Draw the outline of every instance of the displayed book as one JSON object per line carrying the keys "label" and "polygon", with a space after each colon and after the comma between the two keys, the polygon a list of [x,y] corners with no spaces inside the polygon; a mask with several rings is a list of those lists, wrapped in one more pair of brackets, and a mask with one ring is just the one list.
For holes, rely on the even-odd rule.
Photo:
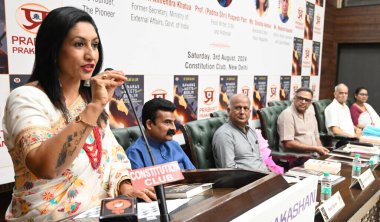
{"label": "displayed book", "polygon": [[344,151],[358,153],[371,154],[376,155],[380,155],[380,149],[376,146],[372,146],[374,145],[366,143],[358,144],[348,143],[343,149]]}
{"label": "displayed book", "polygon": [[137,212],[137,202],[136,198],[132,198],[124,196],[125,195],[120,195],[120,196],[113,198],[102,199],[101,204],[99,220],[101,222],[124,222],[122,221],[128,222],[126,221],[131,222],[138,221]]}
{"label": "displayed book", "polygon": [[289,176],[305,178],[311,175],[318,176],[324,175],[323,174],[323,172],[321,172],[313,170],[307,169],[300,167],[296,167],[292,168],[284,174],[287,176]]}
{"label": "displayed book", "polygon": [[380,145],[380,137],[374,136],[361,136],[359,139],[360,142],[368,143],[377,144],[375,145]]}
{"label": "displayed book", "polygon": [[[323,172],[307,169],[300,167],[294,167],[284,174],[286,176],[296,177],[300,179],[303,179],[307,177],[312,175],[320,177],[318,179],[319,183],[320,183],[323,177]],[[343,181],[344,181],[345,177],[337,175],[330,174],[330,177],[332,186],[333,186]]]}
{"label": "displayed book", "polygon": [[341,163],[337,162],[333,162],[322,160],[312,159],[308,159],[304,164],[304,168],[321,172],[328,172],[331,174],[336,174],[340,172],[341,168]]}
{"label": "displayed book", "polygon": [[[326,155],[332,156],[335,156],[348,159],[352,159],[351,160],[355,158],[355,153],[348,152],[341,149],[336,149]],[[365,161],[369,161],[369,160],[373,155],[361,153],[360,159],[362,162]]]}
{"label": "displayed book", "polygon": [[[333,153],[329,153],[330,157],[327,158],[326,161],[334,162],[338,162],[350,165],[352,165],[352,160],[353,162],[354,157],[350,155],[347,156],[347,155]],[[369,159],[367,159],[361,158],[361,166],[364,167],[368,167],[369,163],[368,164]]]}
{"label": "displayed book", "polygon": [[188,198],[192,197],[212,188],[212,183],[195,183],[193,184],[177,184],[165,186],[165,194],[166,198],[170,199],[179,198]]}

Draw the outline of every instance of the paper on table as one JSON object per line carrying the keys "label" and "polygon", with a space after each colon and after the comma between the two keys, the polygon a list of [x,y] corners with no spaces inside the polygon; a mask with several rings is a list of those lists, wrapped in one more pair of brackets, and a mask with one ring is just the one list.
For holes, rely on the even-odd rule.
{"label": "paper on table", "polygon": [[[155,202],[148,203],[142,202],[138,203],[138,219],[147,218],[148,222],[150,220],[158,219],[156,218],[160,215],[158,206],[157,201],[153,201]],[[188,202],[192,198],[188,198],[186,199],[180,199],[166,200],[167,208],[169,213],[173,211],[184,204]]]}

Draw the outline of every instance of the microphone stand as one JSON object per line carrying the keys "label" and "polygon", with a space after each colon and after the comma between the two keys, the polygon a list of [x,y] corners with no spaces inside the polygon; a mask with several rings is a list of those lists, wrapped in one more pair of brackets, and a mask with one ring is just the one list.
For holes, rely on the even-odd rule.
{"label": "microphone stand", "polygon": [[[166,200],[163,185],[159,185],[154,187],[157,198],[160,214],[160,221],[163,222],[169,222],[170,220],[170,216],[167,209]],[[141,123],[138,117],[132,102],[127,86],[127,85],[124,81],[123,86],[127,95],[128,100],[131,106],[134,116],[137,121],[140,131],[144,139],[146,146],[148,152],[153,165],[155,165],[155,160],[148,142],[144,131],[142,128]]]}

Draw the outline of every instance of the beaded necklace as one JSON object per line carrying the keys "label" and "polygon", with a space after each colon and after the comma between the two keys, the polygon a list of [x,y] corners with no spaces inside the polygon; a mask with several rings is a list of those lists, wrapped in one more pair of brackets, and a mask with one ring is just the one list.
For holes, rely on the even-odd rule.
{"label": "beaded necklace", "polygon": [[[92,167],[93,169],[97,169],[100,165],[101,160],[102,156],[102,148],[101,137],[99,127],[95,127],[94,126],[93,131],[94,138],[92,138],[91,134],[89,135],[84,144],[83,148],[88,156]],[[88,140],[89,142],[89,143],[87,142]]]}

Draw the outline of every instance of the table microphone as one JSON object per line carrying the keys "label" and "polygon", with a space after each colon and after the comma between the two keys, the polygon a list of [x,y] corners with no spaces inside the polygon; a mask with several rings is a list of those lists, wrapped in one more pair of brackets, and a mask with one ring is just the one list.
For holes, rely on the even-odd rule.
{"label": "table microphone", "polygon": [[[165,194],[163,185],[159,185],[154,187],[155,188],[155,192],[157,196],[159,209],[160,211],[160,221],[165,222],[169,222],[170,220],[170,216],[167,209]],[[152,165],[156,165],[155,160],[148,142],[144,131],[141,124],[140,120],[137,116],[137,114],[134,106],[129,93],[126,82],[124,80],[123,85],[124,89],[133,112],[132,113],[138,124],[141,134],[143,137],[148,152],[152,163]],[[111,68],[107,68],[103,71],[112,71],[113,69]],[[168,134],[172,134],[173,132],[168,132]]]}

